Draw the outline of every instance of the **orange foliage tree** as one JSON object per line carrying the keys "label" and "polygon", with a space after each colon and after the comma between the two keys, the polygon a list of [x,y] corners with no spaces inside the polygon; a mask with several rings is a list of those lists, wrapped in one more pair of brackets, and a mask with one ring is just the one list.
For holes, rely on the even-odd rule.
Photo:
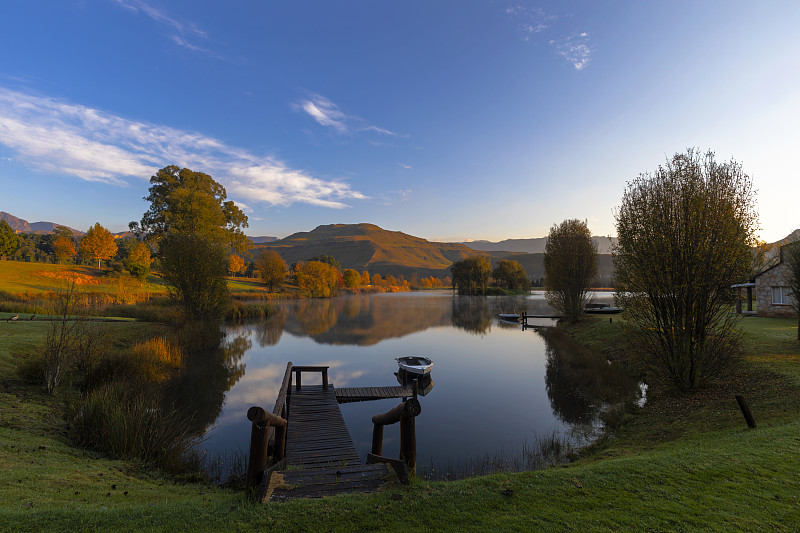
{"label": "orange foliage tree", "polygon": [[100,268],[102,260],[107,260],[115,256],[117,252],[117,244],[112,234],[98,222],[94,226],[89,229],[81,241],[81,253],[98,260],[98,268]]}
{"label": "orange foliage tree", "polygon": [[245,263],[243,259],[239,256],[234,254],[229,256],[228,270],[234,275],[235,275],[245,269]]}

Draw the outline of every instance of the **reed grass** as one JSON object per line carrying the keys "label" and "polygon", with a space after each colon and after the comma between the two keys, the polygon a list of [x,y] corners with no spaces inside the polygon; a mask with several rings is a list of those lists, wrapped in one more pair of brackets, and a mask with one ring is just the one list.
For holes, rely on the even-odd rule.
{"label": "reed grass", "polygon": [[135,459],[152,464],[169,473],[181,473],[199,468],[198,440],[192,435],[190,420],[171,407],[161,405],[158,397],[145,389],[138,389],[125,382],[114,381],[85,394],[70,418],[72,422],[70,430],[74,440],[82,445],[118,458]]}

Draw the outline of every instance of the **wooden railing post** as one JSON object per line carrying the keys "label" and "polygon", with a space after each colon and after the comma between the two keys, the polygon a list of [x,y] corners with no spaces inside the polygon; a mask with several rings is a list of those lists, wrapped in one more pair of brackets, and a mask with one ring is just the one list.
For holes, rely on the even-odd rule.
{"label": "wooden railing post", "polygon": [[374,423],[373,431],[372,446],[371,453],[378,456],[382,455],[383,430],[384,424]]}
{"label": "wooden railing post", "polygon": [[328,371],[327,367],[322,370],[322,384],[323,390],[327,390],[328,388]]}
{"label": "wooden railing post", "polygon": [[374,425],[373,432],[372,455],[382,455],[383,426],[400,422],[401,441],[400,446],[400,458],[406,464],[411,475],[415,477],[416,468],[416,450],[415,417],[421,413],[421,406],[417,398],[412,398],[393,408],[385,413],[373,416],[372,421]]}
{"label": "wooden railing post", "polygon": [[267,448],[269,429],[268,423],[261,415],[263,408],[253,406],[247,412],[248,419],[252,421],[251,438],[246,478],[246,490],[249,497],[253,498],[262,479],[267,460]]}
{"label": "wooden railing post", "polygon": [[276,455],[282,455],[284,451],[286,427],[287,423],[285,419],[268,412],[260,407],[254,406],[248,409],[247,418],[252,421],[251,436],[251,441],[246,480],[246,490],[249,497],[255,496],[262,480],[268,457],[267,448],[270,424],[276,428]]}

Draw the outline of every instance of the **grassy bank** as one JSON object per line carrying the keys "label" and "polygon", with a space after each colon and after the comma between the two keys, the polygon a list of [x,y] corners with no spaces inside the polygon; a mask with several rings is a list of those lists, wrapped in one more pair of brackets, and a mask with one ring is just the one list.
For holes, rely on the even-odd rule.
{"label": "grassy bank", "polygon": [[[27,358],[33,357],[45,331],[38,323],[0,323],[0,530],[33,530],[140,529],[151,530],[253,530],[267,528],[284,531],[487,531],[576,530],[581,531],[644,530],[795,530],[800,521],[800,480],[797,455],[800,450],[800,354],[793,321],[749,318],[741,324],[745,333],[747,358],[737,373],[719,385],[679,399],[653,389],[647,405],[589,455],[564,468],[518,474],[501,474],[452,482],[415,482],[409,487],[394,487],[381,494],[348,496],[283,504],[251,505],[240,494],[200,484],[179,484],[135,463],[111,460],[73,446],[66,436],[61,399],[48,396],[17,373]],[[572,335],[605,351],[624,350],[619,341],[619,319],[590,319],[568,329]],[[757,430],[748,430],[732,396],[734,391],[746,395],[758,422]],[[136,328],[148,324],[113,324],[120,335],[137,336]]]}

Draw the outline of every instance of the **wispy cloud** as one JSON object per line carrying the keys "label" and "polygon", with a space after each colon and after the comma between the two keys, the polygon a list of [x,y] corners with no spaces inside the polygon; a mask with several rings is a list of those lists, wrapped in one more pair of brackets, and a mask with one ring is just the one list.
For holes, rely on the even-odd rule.
{"label": "wispy cloud", "polygon": [[192,23],[178,20],[168,15],[163,11],[152,6],[142,0],[112,0],[117,4],[135,13],[141,13],[158,23],[168,28],[170,32],[169,38],[178,45],[187,49],[221,59],[222,58],[207,48],[199,45],[192,41],[193,38],[207,39],[209,35]]}
{"label": "wispy cloud", "polygon": [[147,179],[161,167],[173,164],[207,172],[224,184],[232,196],[238,196],[244,201],[259,201],[272,205],[287,206],[297,202],[332,208],[347,208],[346,200],[367,198],[361,193],[354,190],[345,182],[315,178],[304,171],[290,168],[283,162],[271,156],[257,155],[198,133],[183,131],[166,126],[133,121],[102,111],[52,98],[31,95],[0,87],[0,143],[13,150],[19,160],[30,167],[50,172],[75,176],[84,180],[126,185],[130,178]]}
{"label": "wispy cloud", "polygon": [[304,112],[316,121],[320,125],[331,128],[339,134],[343,135],[361,132],[377,134],[381,136],[397,136],[397,134],[387,129],[370,124],[358,116],[346,114],[334,103],[324,96],[314,93],[309,93],[307,97],[300,100],[293,107]]}
{"label": "wispy cloud", "polygon": [[506,13],[511,17],[518,22],[523,41],[529,41],[532,35],[542,32],[548,29],[553,22],[558,18],[555,15],[549,14],[540,8],[531,8],[519,5],[506,8]]}
{"label": "wispy cloud", "polygon": [[398,162],[397,164],[402,168],[410,170],[414,168],[413,167],[409,165]]}
{"label": "wispy cloud", "polygon": [[589,36],[585,31],[568,37],[562,41],[551,40],[550,45],[555,47],[558,54],[562,56],[573,65],[576,70],[581,70],[586,67],[591,58],[592,50],[589,44]]}
{"label": "wispy cloud", "polygon": [[589,44],[589,35],[585,32],[573,33],[566,37],[553,37],[558,31],[554,26],[559,17],[540,8],[532,8],[520,5],[516,5],[506,8],[506,14],[516,22],[524,41],[530,41],[534,36],[539,40],[548,39],[548,44],[555,49],[556,53],[571,63],[576,70],[581,70],[588,65],[593,51]]}
{"label": "wispy cloud", "polygon": [[309,99],[301,100],[299,107],[307,114],[322,126],[331,127],[339,133],[348,133],[348,127],[346,123],[348,118],[334,103],[320,95],[314,94]]}

